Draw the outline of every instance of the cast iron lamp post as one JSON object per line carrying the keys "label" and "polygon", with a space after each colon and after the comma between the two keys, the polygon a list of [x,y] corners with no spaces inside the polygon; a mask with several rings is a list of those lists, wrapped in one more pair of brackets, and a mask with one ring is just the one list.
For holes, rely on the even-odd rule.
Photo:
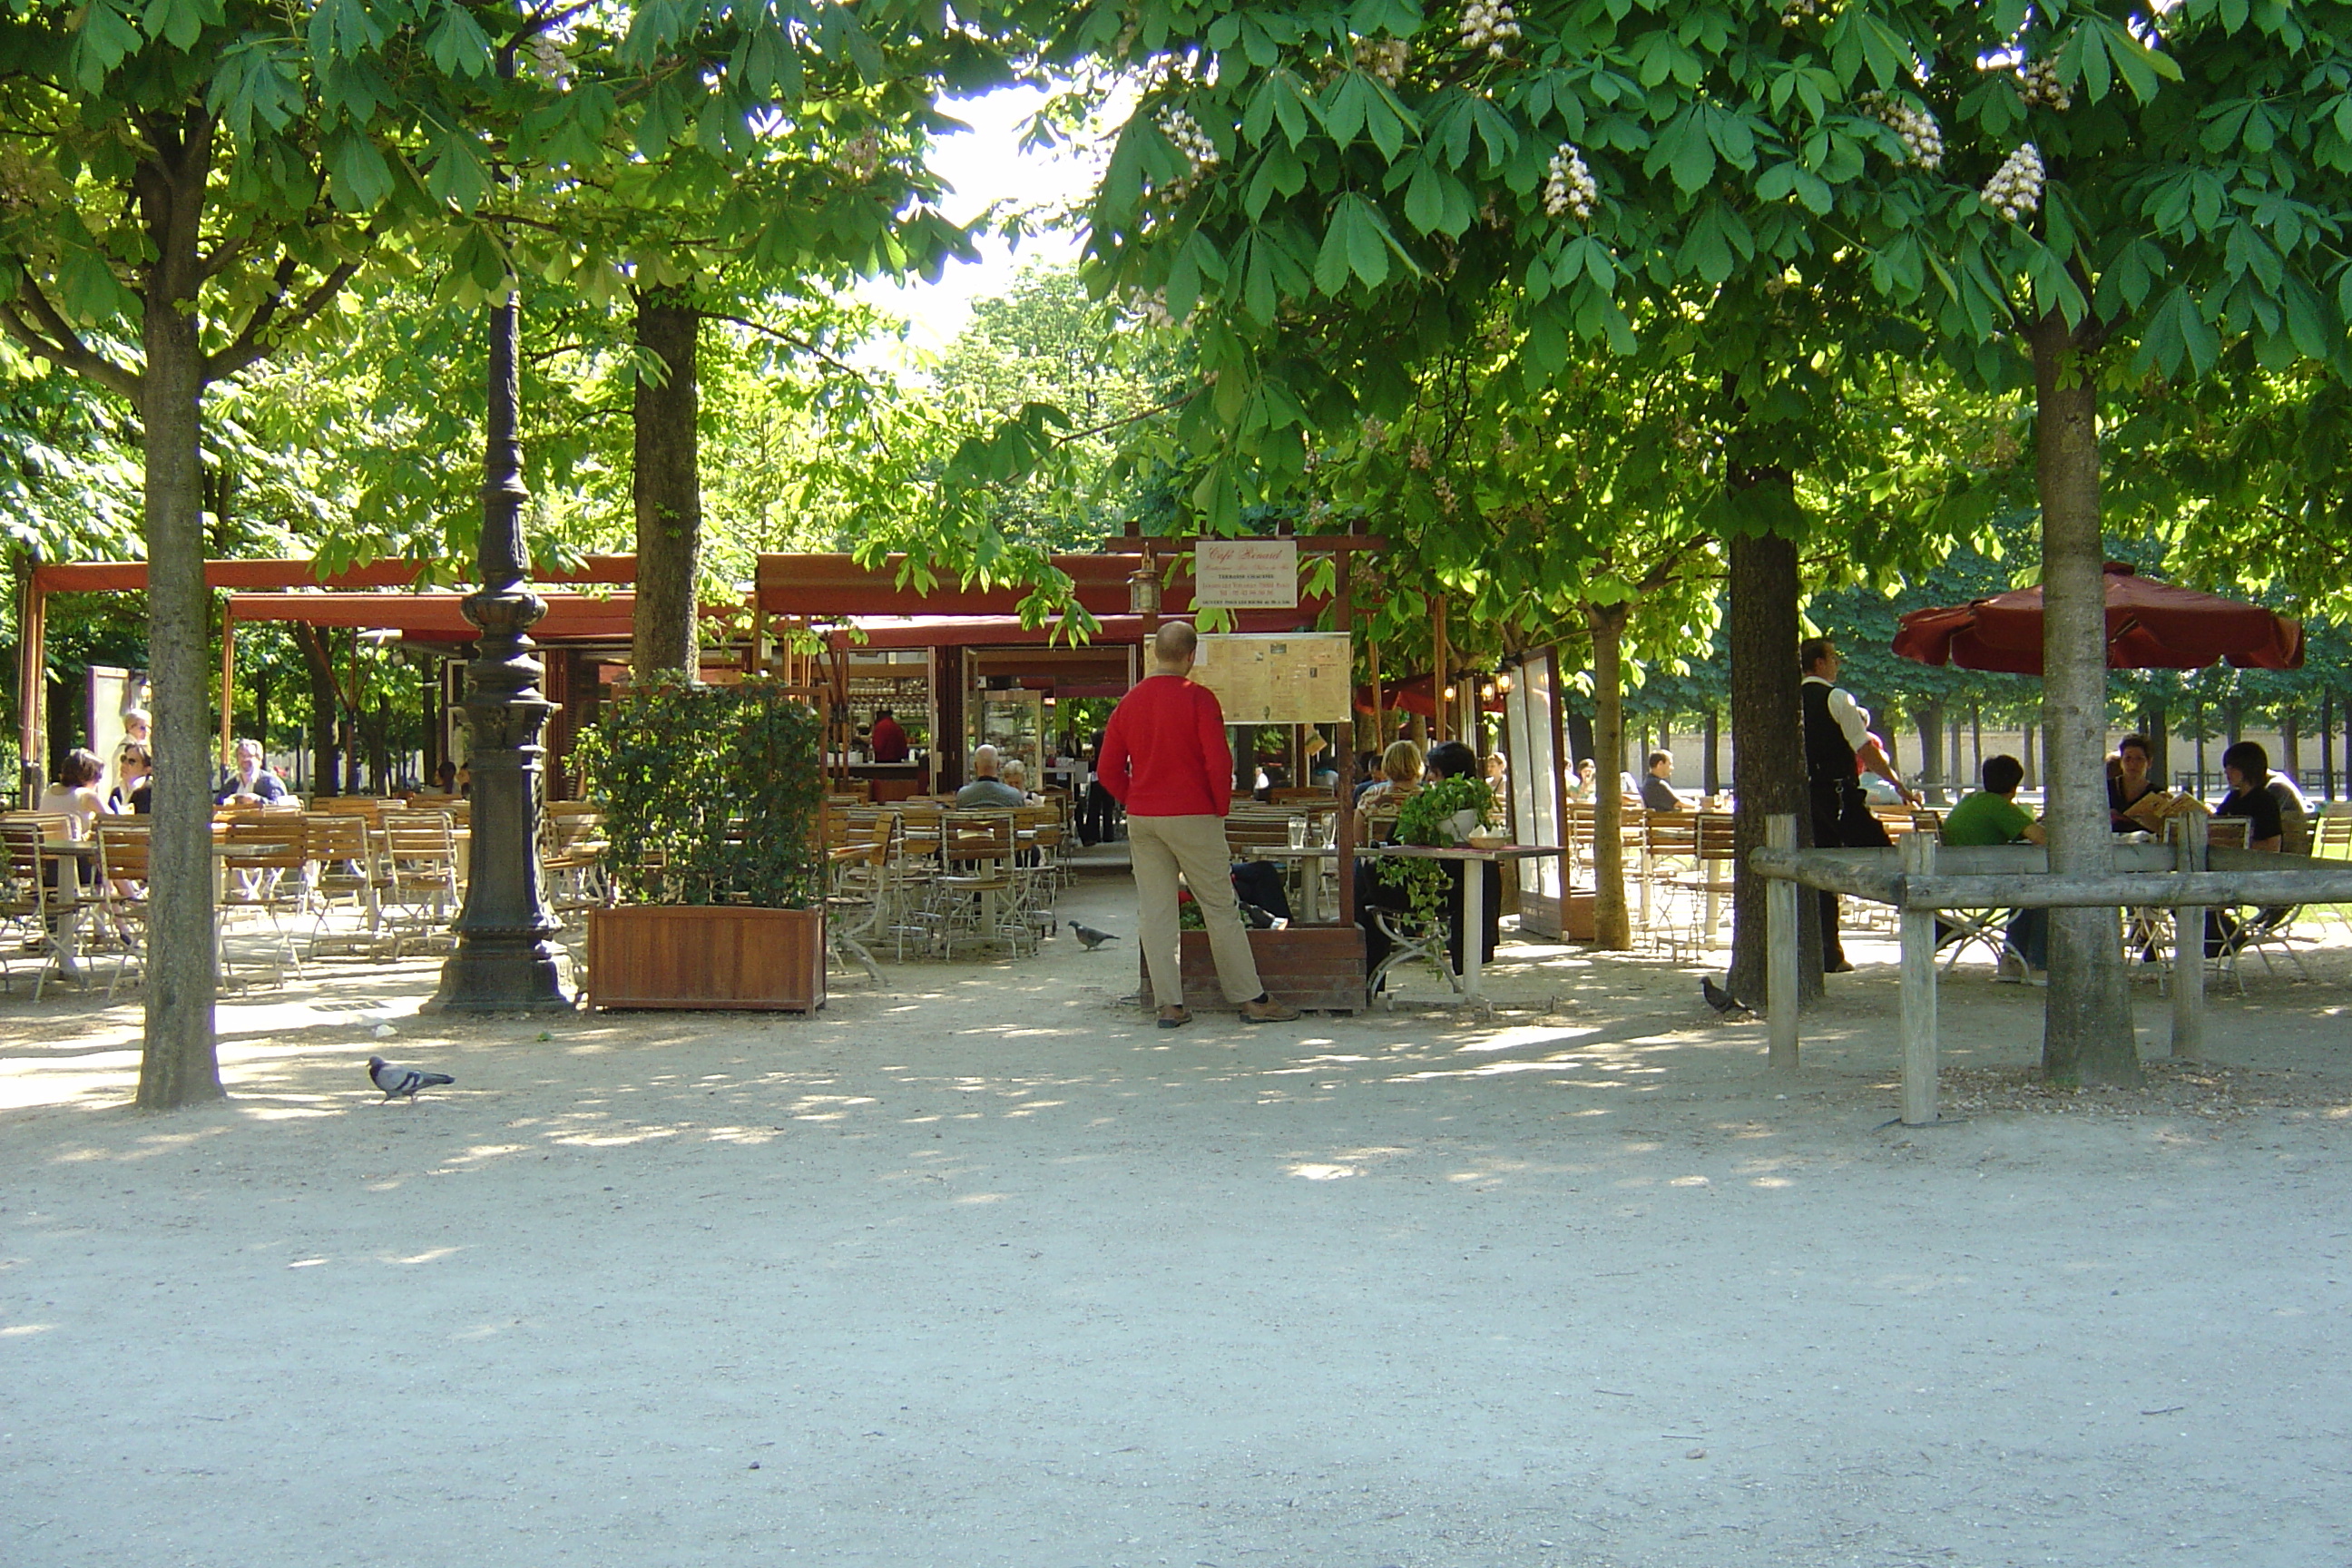
{"label": "cast iron lamp post", "polygon": [[521,477],[517,370],[518,302],[512,292],[492,308],[479,589],[462,600],[463,612],[478,631],[464,702],[470,741],[470,872],[463,910],[456,924],[457,944],[426,1011],[465,1013],[568,1010],[549,940],[557,927],[545,908],[537,849],[543,724],[553,707],[538,689],[542,671],[527,632],[545,615],[546,604],[528,587],[520,518],[528,494]]}

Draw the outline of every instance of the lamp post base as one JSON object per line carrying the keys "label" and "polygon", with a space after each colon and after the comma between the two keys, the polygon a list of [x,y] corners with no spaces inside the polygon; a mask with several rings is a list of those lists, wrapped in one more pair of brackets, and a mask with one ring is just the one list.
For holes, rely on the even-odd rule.
{"label": "lamp post base", "polygon": [[509,948],[476,938],[446,961],[438,991],[418,1009],[425,1014],[473,1015],[571,1012],[576,1009],[559,986],[556,959],[544,942],[527,942]]}

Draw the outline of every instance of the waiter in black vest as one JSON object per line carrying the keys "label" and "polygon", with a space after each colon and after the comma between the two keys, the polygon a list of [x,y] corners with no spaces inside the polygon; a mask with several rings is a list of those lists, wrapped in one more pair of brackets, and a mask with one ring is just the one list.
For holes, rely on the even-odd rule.
{"label": "waiter in black vest", "polygon": [[[1895,784],[1907,803],[1912,799],[1869,730],[1870,715],[1849,692],[1833,685],[1841,667],[1840,654],[1829,638],[1809,638],[1800,645],[1801,701],[1814,847],[1891,847],[1891,840],[1870,809],[1859,780],[1863,763]],[[1838,931],[1838,897],[1825,890],[1820,894],[1822,962],[1824,973],[1851,973],[1854,966],[1843,955]]]}

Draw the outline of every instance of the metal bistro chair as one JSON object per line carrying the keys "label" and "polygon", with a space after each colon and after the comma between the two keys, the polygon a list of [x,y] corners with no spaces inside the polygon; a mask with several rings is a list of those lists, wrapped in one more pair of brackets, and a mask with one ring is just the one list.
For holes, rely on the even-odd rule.
{"label": "metal bistro chair", "polygon": [[[0,818],[0,853],[5,853],[5,881],[0,888],[0,922],[6,923],[16,942],[0,953],[0,971],[13,983],[13,966],[6,962],[9,952],[37,954],[40,962],[35,976],[34,1000],[38,1003],[51,969],[69,977],[74,975],[72,951],[78,895],[69,890],[60,891],[60,879],[55,858],[46,852],[45,818],[25,814]],[[55,817],[58,837],[63,836],[64,818]]]}
{"label": "metal bistro chair", "polygon": [[272,945],[283,955],[283,964],[270,966],[281,984],[287,969],[300,976],[300,956],[285,926],[283,916],[306,912],[311,902],[307,816],[303,811],[277,808],[235,813],[226,822],[221,855],[216,942],[218,964],[225,978],[234,971],[228,933],[236,915],[258,915],[268,923]]}
{"label": "metal bistro chair", "polygon": [[[327,814],[310,814],[306,829],[315,919],[310,951],[314,958],[335,952],[362,956],[376,956],[395,944],[383,935],[383,900],[391,882],[379,848],[379,835],[371,829],[370,814],[349,809]],[[350,929],[331,931],[329,928],[339,909],[353,921]]]}
{"label": "metal bistro chair", "polygon": [[942,871],[935,881],[936,950],[951,958],[957,942],[1001,943],[1018,955],[1029,946],[1034,933],[1024,921],[1005,918],[1012,909],[1013,889],[1013,866],[1017,843],[1013,814],[1009,811],[950,811],[943,816]]}
{"label": "metal bistro chair", "polygon": [[889,913],[892,889],[891,864],[899,858],[903,839],[898,818],[891,813],[872,813],[865,820],[845,824],[845,842],[829,848],[830,889],[827,896],[826,938],[831,957],[845,969],[855,961],[877,987],[884,977],[866,942],[878,939]]}
{"label": "metal bistro chair", "polygon": [[387,879],[383,921],[394,934],[394,954],[404,956],[412,951],[446,951],[455,942],[448,926],[462,904],[457,870],[457,854],[451,817],[446,812],[385,812],[380,832]]}
{"label": "metal bistro chair", "polygon": [[119,957],[106,994],[111,1001],[129,970],[136,965],[143,977],[148,927],[146,894],[150,873],[150,821],[144,816],[103,816],[93,826],[98,858],[98,893],[105,922],[119,945]]}

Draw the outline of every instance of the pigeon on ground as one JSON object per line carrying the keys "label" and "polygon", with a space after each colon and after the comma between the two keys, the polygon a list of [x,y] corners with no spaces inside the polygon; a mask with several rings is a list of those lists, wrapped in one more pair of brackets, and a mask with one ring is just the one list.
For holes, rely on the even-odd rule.
{"label": "pigeon on ground", "polygon": [[1086,949],[1090,952],[1106,942],[1118,940],[1115,933],[1106,932],[1074,921],[1068,922],[1070,928]]}
{"label": "pigeon on ground", "polygon": [[1702,975],[1702,994],[1706,1002],[1715,1012],[1727,1018],[1750,1018],[1754,1016],[1753,1011],[1727,990],[1716,984],[1710,978]]}
{"label": "pigeon on ground", "polygon": [[385,1093],[383,1102],[404,1096],[414,1104],[418,1091],[425,1087],[453,1084],[455,1080],[450,1075],[426,1071],[389,1063],[380,1057],[371,1056],[368,1060],[369,1074],[375,1086]]}

